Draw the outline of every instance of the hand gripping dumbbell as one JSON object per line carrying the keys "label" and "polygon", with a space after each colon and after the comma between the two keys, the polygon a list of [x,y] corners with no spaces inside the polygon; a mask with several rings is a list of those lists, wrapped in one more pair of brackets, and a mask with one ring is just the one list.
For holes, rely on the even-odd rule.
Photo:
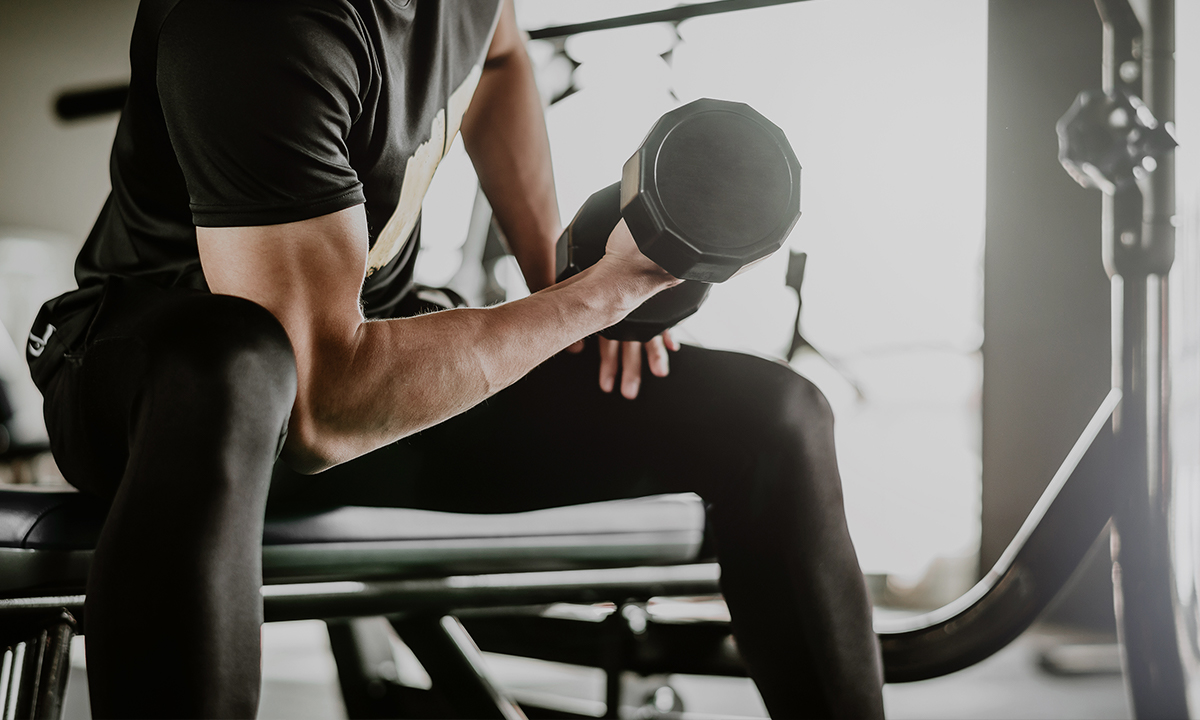
{"label": "hand gripping dumbbell", "polygon": [[622,217],[643,254],[683,282],[652,297],[619,323],[600,332],[609,339],[646,341],[694,313],[705,299],[712,283],[725,281],[744,268],[780,249],[800,215],[800,165],[782,130],[746,104],[702,98],[665,114],[651,129],[643,143],[623,167],[622,180],[595,193],[581,207],[558,241],[556,266],[560,282],[594,264],[604,255],[607,239]]}

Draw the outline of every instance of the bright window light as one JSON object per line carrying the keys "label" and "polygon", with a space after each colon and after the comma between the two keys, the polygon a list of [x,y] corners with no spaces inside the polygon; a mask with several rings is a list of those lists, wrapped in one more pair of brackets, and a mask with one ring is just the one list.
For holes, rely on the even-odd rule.
{"label": "bright window light", "polygon": [[[801,351],[793,365],[824,389],[837,414],[837,435],[848,517],[864,571],[914,581],[941,566],[965,568],[958,583],[970,581],[979,544],[980,430],[987,8],[985,0],[815,0],[800,3],[694,18],[682,22],[577,35],[558,46],[541,42],[532,55],[560,96],[564,63],[578,63],[570,77],[572,91],[547,111],[561,213],[567,222],[591,193],[620,179],[620,168],[662,113],[699,97],[747,102],[785,130],[803,166],[802,217],[783,252],[713,291],[705,307],[677,329],[684,341],[781,357],[791,341],[797,296],[783,284],[790,250],[808,253],[801,322],[803,334],[820,352]],[[661,5],[593,3],[605,12],[584,12],[580,4],[517,0],[518,21],[527,28],[655,9]],[[437,220],[439,214],[469,213],[469,197],[452,212],[426,202],[426,245],[431,246],[434,227],[465,228],[466,218]]]}

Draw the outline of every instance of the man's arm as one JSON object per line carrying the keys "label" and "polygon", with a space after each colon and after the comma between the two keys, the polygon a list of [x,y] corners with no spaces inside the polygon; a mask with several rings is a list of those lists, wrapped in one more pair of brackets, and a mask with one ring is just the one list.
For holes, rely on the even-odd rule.
{"label": "man's arm", "polygon": [[568,345],[615,322],[657,292],[678,282],[641,255],[623,223],[613,232],[605,259],[580,275],[521,300],[485,309],[458,309],[411,318],[367,322],[358,306],[367,257],[367,226],[362,205],[298,223],[258,227],[196,229],[201,261],[212,292],[246,297],[270,310],[285,327],[297,357],[298,387],[284,459],[301,472],[315,472],[353,458],[460,413],[507,386]]}
{"label": "man's arm", "polygon": [[[462,124],[464,143],[497,220],[531,290],[536,291],[549,286],[555,281],[555,244],[562,230],[555,191],[549,144],[539,93],[510,0],[505,2],[477,88]],[[613,391],[621,364],[620,392],[630,400],[637,396],[641,380],[641,343],[620,343],[600,338],[600,361],[599,385],[606,392]],[[668,372],[667,348],[679,349],[667,332],[644,345],[652,374],[664,377]],[[577,352],[583,347],[577,344],[571,348]]]}
{"label": "man's arm", "polygon": [[553,285],[555,278],[555,243],[562,230],[554,184],[550,149],[541,101],[535,82],[531,62],[525,51],[523,34],[517,26],[511,1],[505,1],[480,79],[461,126],[464,143],[495,216],[524,275],[530,290],[534,292]]}

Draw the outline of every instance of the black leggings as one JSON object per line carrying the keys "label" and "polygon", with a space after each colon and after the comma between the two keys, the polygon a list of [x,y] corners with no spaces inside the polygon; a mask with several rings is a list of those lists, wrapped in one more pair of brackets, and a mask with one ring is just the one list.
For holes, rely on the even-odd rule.
{"label": "black leggings", "polygon": [[634,402],[597,389],[598,354],[593,346],[578,355],[559,354],[510,388],[449,421],[316,476],[305,476],[274,466],[295,391],[294,362],[285,332],[268,312],[247,301],[219,295],[111,287],[85,346],[46,387],[46,415],[56,457],[70,483],[113,502],[95,554],[87,591],[86,624],[92,707],[96,717],[173,716],[230,717],[255,715],[260,681],[261,537],[264,514],[345,505],[397,506],[463,512],[507,512],[665,492],[692,491],[705,498],[737,644],[773,717],[882,717],[881,670],[865,588],[845,522],[828,405],[815,387],[782,364],[747,355],[685,347],[672,355],[669,378],[647,378]]}

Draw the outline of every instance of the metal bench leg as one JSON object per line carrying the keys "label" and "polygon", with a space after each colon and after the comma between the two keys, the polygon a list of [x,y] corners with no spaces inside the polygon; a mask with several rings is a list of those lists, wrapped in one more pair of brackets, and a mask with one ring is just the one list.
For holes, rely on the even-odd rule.
{"label": "metal bench leg", "polygon": [[618,604],[618,610],[604,619],[602,626],[604,630],[601,653],[602,665],[606,677],[604,718],[620,718],[619,710],[622,692],[622,674],[626,668],[628,651],[631,641],[630,634],[631,630],[622,612],[626,606]]}
{"label": "metal bench leg", "polygon": [[390,641],[382,617],[327,620],[326,624],[332,651],[338,670],[339,681],[348,716],[353,719],[406,717],[404,705],[397,692],[395,665]]}
{"label": "metal bench leg", "polygon": [[61,718],[63,702],[70,670],[70,645],[75,632],[75,620],[64,612],[32,637],[6,649],[0,661],[0,720],[57,720]]}
{"label": "metal bench leg", "polygon": [[392,623],[399,635],[414,653],[432,680],[435,691],[439,692],[461,717],[503,720],[526,720],[526,716],[515,702],[491,682],[484,665],[481,653],[461,623],[453,616],[422,615],[392,619]]}
{"label": "metal bench leg", "polygon": [[348,717],[354,720],[384,718],[449,718],[454,716],[453,710],[438,694],[428,689],[404,685],[400,676],[392,644],[391,631],[385,618],[377,617],[345,618],[326,621],[332,651],[337,667],[340,686]]}

